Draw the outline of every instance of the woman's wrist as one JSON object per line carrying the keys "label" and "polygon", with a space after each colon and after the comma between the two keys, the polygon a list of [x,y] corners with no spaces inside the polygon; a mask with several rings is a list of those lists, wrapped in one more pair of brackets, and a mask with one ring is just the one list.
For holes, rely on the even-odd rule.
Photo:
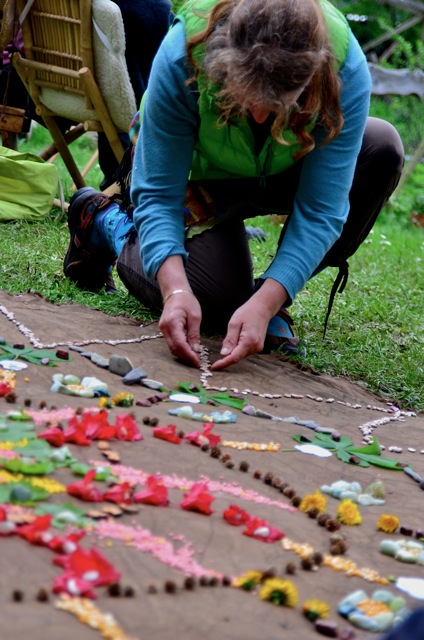
{"label": "woman's wrist", "polygon": [[167,301],[168,299],[175,295],[180,294],[190,294],[194,296],[193,292],[189,289],[185,289],[179,288],[173,290],[169,292],[165,295],[163,296],[163,300],[162,302],[164,306]]}

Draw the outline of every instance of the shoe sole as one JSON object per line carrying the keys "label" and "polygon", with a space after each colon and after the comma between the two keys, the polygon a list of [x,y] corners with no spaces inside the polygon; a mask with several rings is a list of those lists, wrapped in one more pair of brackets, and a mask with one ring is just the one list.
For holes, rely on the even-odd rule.
{"label": "shoe sole", "polygon": [[[81,208],[86,200],[100,193],[91,187],[83,187],[76,192],[71,198],[68,211],[68,226],[70,233],[70,242],[64,260],[63,265],[64,275],[82,289],[94,292],[98,292],[105,287],[107,293],[116,293],[116,288],[111,273],[105,277],[105,269],[103,266],[99,269],[98,262],[87,256],[87,258],[71,262],[71,257],[74,250],[75,252],[75,237],[78,229],[78,225]],[[87,271],[90,271],[90,277],[87,277]]]}

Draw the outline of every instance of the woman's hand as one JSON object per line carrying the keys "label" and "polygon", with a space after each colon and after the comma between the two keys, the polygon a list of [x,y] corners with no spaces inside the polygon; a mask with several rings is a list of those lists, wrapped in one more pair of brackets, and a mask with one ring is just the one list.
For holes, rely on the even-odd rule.
{"label": "woman's hand", "polygon": [[195,366],[199,367],[201,363],[199,355],[200,345],[201,308],[189,285],[181,256],[175,255],[167,258],[163,263],[158,271],[157,276],[163,298],[163,310],[159,323],[159,327],[171,352],[174,356]]}
{"label": "woman's hand", "polygon": [[238,362],[245,357],[262,351],[269,322],[287,299],[287,293],[284,287],[274,280],[267,279],[259,290],[243,305],[233,314],[228,325],[228,330],[220,352],[223,357],[212,365],[211,370],[223,369]]}
{"label": "woman's hand", "polygon": [[195,366],[199,367],[201,363],[199,355],[200,345],[200,334],[201,312],[200,305],[194,295],[187,290],[171,296],[166,300],[159,323],[159,327],[171,352],[174,356]]}

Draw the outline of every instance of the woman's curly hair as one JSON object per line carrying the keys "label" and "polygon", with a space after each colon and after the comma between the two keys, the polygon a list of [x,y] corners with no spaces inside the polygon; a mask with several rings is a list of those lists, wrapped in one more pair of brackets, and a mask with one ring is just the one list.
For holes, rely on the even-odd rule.
{"label": "woman's curly hair", "polygon": [[[288,144],[283,137],[283,130],[291,129],[296,136],[301,146],[295,157],[300,158],[314,148],[314,140],[305,127],[314,117],[327,131],[326,143],[337,136],[343,126],[343,118],[340,107],[340,85],[328,36],[326,24],[318,0],[220,0],[210,12],[206,28],[188,39],[187,46],[188,59],[194,68],[194,80],[203,74],[211,86],[217,86],[216,99],[222,122],[227,124],[233,116],[246,117],[248,108],[257,107],[268,109],[276,114],[271,129],[271,134],[280,144]],[[294,107],[286,105],[285,94],[304,88]],[[203,56],[199,59],[195,51],[199,44],[204,46]]]}

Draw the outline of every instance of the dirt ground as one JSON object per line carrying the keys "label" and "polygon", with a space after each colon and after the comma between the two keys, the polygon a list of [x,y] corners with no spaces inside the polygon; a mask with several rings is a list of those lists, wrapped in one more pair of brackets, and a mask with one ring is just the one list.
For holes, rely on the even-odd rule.
{"label": "dirt ground", "polygon": [[[53,373],[94,376],[107,383],[112,396],[123,391],[134,393],[135,404],[129,408],[115,407],[109,411],[112,422],[119,413],[133,413],[144,440],[135,442],[113,442],[113,449],[121,455],[120,473],[142,478],[147,474],[158,474],[168,480],[170,505],[165,508],[140,505],[138,512],[110,519],[103,530],[98,523],[83,539],[83,547],[96,546],[122,575],[121,584],[131,587],[131,597],[112,597],[105,588],[96,589],[99,610],[112,613],[128,639],[226,639],[307,640],[319,637],[312,624],[300,612],[304,600],[319,597],[331,606],[330,618],[341,628],[355,629],[336,612],[339,599],[359,588],[371,595],[380,585],[322,566],[316,571],[303,570],[298,554],[283,549],[281,542],[265,543],[242,534],[243,527],[229,526],[221,515],[233,503],[255,516],[265,519],[294,542],[307,543],[323,555],[328,553],[332,533],[292,505],[290,498],[279,489],[286,482],[300,498],[338,480],[357,481],[364,487],[380,479],[386,493],[386,505],[361,507],[362,525],[341,527],[348,546],[345,556],[360,568],[370,567],[384,577],[423,577],[423,567],[402,563],[380,553],[378,544],[389,535],[377,530],[376,523],[382,513],[398,515],[401,526],[417,531],[423,528],[423,490],[406,473],[374,466],[362,467],[342,462],[334,455],[324,458],[294,450],[294,434],[315,437],[312,430],[298,424],[247,415],[235,409],[236,423],[215,425],[213,431],[224,440],[257,443],[280,443],[278,452],[233,449],[221,446],[221,459],[184,441],[177,445],[155,438],[145,418],[156,418],[160,426],[175,424],[178,431],[201,430],[201,423],[169,415],[168,410],[182,405],[165,400],[148,407],[136,405],[157,393],[141,385],[125,386],[121,377],[101,368],[69,347],[77,344],[106,358],[123,355],[170,391],[184,381],[200,386],[201,372],[172,359],[155,323],[143,328],[133,319],[111,317],[78,305],[54,305],[35,295],[11,296],[0,291],[0,336],[8,343],[70,352],[70,360],[62,360],[56,368],[32,364],[16,374],[15,404],[0,398],[0,414],[26,405],[39,416],[40,401],[53,410],[97,407],[97,399],[74,397],[50,392]],[[411,465],[418,474],[424,477],[424,415],[400,416],[384,401],[346,379],[318,375],[275,355],[251,357],[230,369],[205,378],[210,387],[237,389],[256,408],[281,418],[294,417],[302,421],[309,420],[349,437],[356,447],[363,446],[363,424],[372,423],[371,432],[385,448],[383,455]],[[17,536],[1,537],[0,606],[0,639],[28,640],[92,640],[100,634],[54,606],[57,598],[50,589],[60,569],[52,563],[53,553],[45,547],[31,545]],[[295,608],[279,607],[260,600],[257,594],[222,585],[222,576],[236,577],[250,570],[269,571],[293,581],[300,595]],[[190,483],[204,479],[214,500],[210,517],[179,508]],[[69,446],[74,456],[83,462],[107,463],[94,442],[86,447]],[[66,485],[76,481],[69,469],[59,469],[52,476]],[[219,340],[204,339],[212,362],[219,353]],[[404,595],[411,610],[423,603],[400,592],[393,583],[387,587],[393,594]],[[334,518],[340,501],[329,496],[326,511]],[[218,576],[218,586],[201,586],[201,576]],[[195,589],[184,588],[185,576],[197,572]],[[51,503],[64,504],[70,497],[63,493],[50,496]],[[99,507],[73,498],[72,502],[85,511]],[[36,595],[42,587],[51,594],[47,602],[38,601]],[[131,531],[144,532],[143,543],[135,543]],[[289,561],[297,566],[295,576],[285,574]],[[11,594],[19,589],[24,600],[15,603]],[[356,629],[356,638],[377,637]],[[263,482],[268,472],[277,486]],[[403,447],[400,453],[388,452],[390,446]],[[195,405],[195,410],[210,411],[207,405]],[[240,470],[240,462],[248,462],[247,472]],[[374,421],[398,417],[377,426]]]}

